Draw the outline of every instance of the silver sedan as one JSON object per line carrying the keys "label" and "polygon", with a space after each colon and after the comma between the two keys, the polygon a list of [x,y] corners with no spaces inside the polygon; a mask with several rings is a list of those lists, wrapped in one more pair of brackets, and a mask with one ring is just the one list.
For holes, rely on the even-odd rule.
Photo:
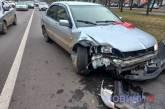
{"label": "silver sedan", "polygon": [[15,25],[17,24],[17,18],[16,14],[15,9],[11,7],[8,3],[4,1],[0,1],[0,32],[4,34],[8,33],[7,32],[7,27],[12,24]]}
{"label": "silver sedan", "polygon": [[153,78],[157,77],[160,73],[160,61],[156,61],[153,59],[157,56],[158,50],[158,46],[157,42],[154,37],[147,33],[137,28],[131,23],[121,21],[121,19],[110,11],[110,10],[99,4],[83,2],[69,2],[66,1],[62,2],[56,2],[51,4],[47,11],[42,17],[41,21],[41,25],[44,37],[47,42],[54,41],[71,54],[72,61],[75,69],[77,73],[85,75],[89,74],[90,72],[99,68],[106,69],[104,70],[114,72],[114,76],[116,74],[122,75],[125,78],[136,80],[144,80]]}

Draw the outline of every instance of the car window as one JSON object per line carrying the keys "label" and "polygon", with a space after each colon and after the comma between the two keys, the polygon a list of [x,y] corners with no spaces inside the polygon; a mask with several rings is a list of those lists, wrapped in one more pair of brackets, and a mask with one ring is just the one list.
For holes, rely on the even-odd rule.
{"label": "car window", "polygon": [[51,6],[48,10],[47,12],[47,16],[48,16],[54,19],[55,20],[57,20],[57,16],[56,15],[58,8],[58,6],[54,5],[55,6]]}
{"label": "car window", "polygon": [[62,20],[68,20],[68,16],[66,11],[64,7],[60,6],[58,7],[57,16],[57,21]]}

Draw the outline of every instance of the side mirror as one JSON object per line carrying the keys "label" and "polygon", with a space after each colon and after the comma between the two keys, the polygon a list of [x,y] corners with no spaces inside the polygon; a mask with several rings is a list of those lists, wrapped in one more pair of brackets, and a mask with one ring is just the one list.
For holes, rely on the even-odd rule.
{"label": "side mirror", "polygon": [[4,11],[9,11],[10,8],[7,6],[5,6],[3,7]]}
{"label": "side mirror", "polygon": [[59,20],[59,24],[62,26],[70,27],[70,24],[68,20]]}

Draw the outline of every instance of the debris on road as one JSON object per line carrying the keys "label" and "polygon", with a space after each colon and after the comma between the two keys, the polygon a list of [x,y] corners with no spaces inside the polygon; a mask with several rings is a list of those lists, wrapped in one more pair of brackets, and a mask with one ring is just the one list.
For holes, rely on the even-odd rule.
{"label": "debris on road", "polygon": [[113,91],[112,89],[103,88],[103,80],[101,86],[101,90],[100,95],[103,102],[106,106],[112,109],[119,109],[117,108],[122,109],[144,109],[144,105],[146,100],[144,99],[146,98],[143,94],[143,89],[138,86],[134,86],[131,84],[125,81],[121,81],[115,80],[114,83],[114,87]]}
{"label": "debris on road", "polygon": [[113,92],[112,90],[109,90],[105,88],[103,88],[103,82],[105,81],[102,81],[101,88],[101,93],[100,94],[101,98],[106,106],[113,109],[115,108],[115,103],[112,101],[111,100]]}

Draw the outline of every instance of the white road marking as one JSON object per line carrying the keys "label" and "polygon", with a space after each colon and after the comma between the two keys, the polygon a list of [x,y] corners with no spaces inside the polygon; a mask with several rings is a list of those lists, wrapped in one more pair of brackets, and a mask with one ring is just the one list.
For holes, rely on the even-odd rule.
{"label": "white road marking", "polygon": [[27,40],[31,25],[34,13],[34,9],[33,11],[29,21],[24,34],[20,45],[15,58],[9,73],[6,81],[1,94],[0,97],[0,109],[8,109],[9,107],[12,96],[14,89],[18,74],[21,63],[23,56],[24,51],[26,44]]}

